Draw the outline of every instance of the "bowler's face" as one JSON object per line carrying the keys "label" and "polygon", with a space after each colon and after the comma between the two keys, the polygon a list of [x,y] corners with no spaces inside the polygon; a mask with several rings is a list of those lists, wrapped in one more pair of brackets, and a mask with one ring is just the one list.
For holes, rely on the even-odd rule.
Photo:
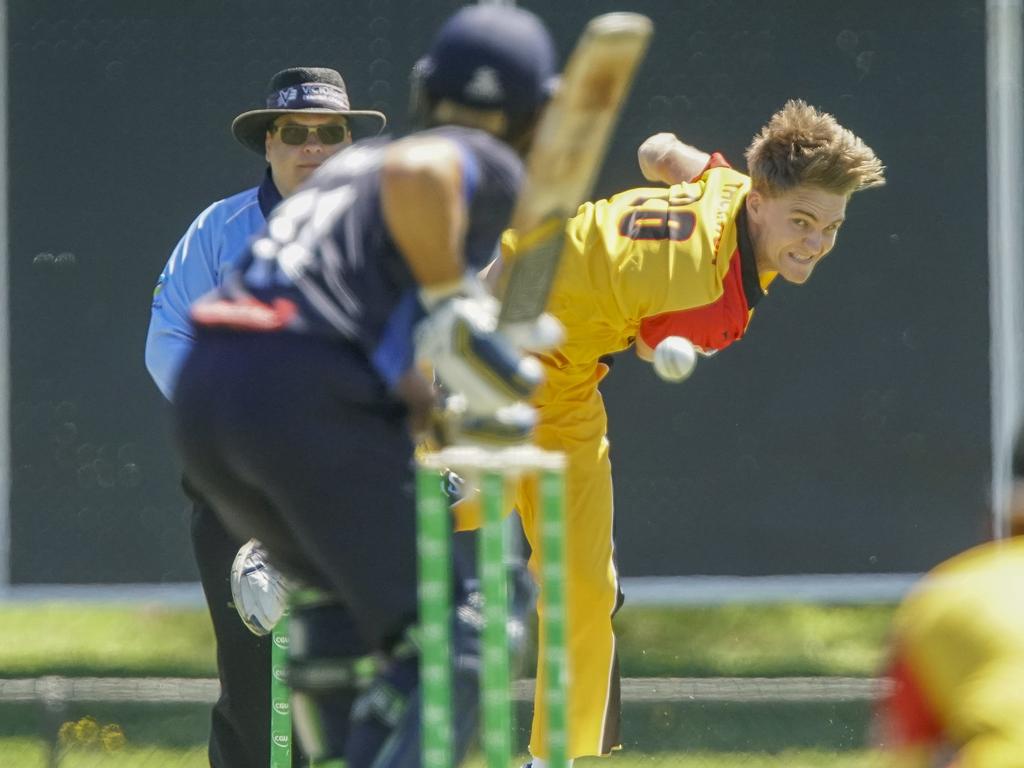
{"label": "bowler's face", "polygon": [[754,190],[749,193],[746,203],[751,236],[759,272],[775,272],[790,283],[801,284],[807,281],[819,261],[833,249],[838,231],[845,219],[847,196],[814,187],[800,186],[775,196],[770,196]]}
{"label": "bowler's face", "polygon": [[305,115],[296,113],[283,115],[274,122],[275,129],[268,131],[265,140],[266,160],[270,166],[275,184],[282,195],[287,197],[322,164],[339,151],[353,142],[349,132],[344,140],[336,144],[324,144],[315,131],[310,131],[303,144],[297,145],[285,143],[282,139],[281,127],[291,125],[312,128],[322,125],[347,125],[344,116],[326,115]]}

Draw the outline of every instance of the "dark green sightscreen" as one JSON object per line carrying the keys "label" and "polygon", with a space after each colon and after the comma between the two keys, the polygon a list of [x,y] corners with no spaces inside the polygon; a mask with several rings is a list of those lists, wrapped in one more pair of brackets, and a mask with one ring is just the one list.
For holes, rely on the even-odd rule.
{"label": "dark green sightscreen", "polygon": [[[759,307],[746,340],[699,366],[687,383],[670,387],[626,353],[603,387],[611,417],[619,563],[624,575],[919,571],[980,538],[987,529],[989,419],[984,107],[984,20],[981,0],[915,3],[725,0],[579,1],[523,4],[547,17],[564,57],[587,18],[610,10],[634,10],[652,17],[657,29],[599,182],[601,196],[641,183],[634,149],[652,131],[671,130],[700,148],[722,151],[738,167],[750,137],[788,98],[799,97],[830,111],[868,142],[888,166],[889,186],[854,197],[837,248],[806,287],[775,286]],[[10,221],[13,411],[12,578],[16,583],[177,581],[194,579],[183,496],[160,397],[143,367],[143,348],[153,284],[174,244],[206,205],[258,182],[263,164],[229,136],[230,119],[258,103],[271,73],[292,65],[336,66],[347,80],[354,107],[384,110],[397,128],[404,128],[408,73],[431,32],[458,2],[384,0],[169,2],[13,0],[10,4]]]}

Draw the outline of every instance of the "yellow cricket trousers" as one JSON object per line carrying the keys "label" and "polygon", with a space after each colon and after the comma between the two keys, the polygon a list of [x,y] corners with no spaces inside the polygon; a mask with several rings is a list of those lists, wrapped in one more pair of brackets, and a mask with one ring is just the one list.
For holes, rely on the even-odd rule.
{"label": "yellow cricket trousers", "polygon": [[[620,685],[612,617],[618,606],[618,578],[613,559],[613,502],[606,413],[597,385],[608,369],[603,365],[574,368],[574,374],[546,365],[546,380],[534,402],[540,416],[534,442],[541,448],[565,453],[567,460],[565,506],[568,698],[569,757],[604,755],[619,747]],[[532,551],[530,571],[540,574],[538,556],[542,557],[535,478],[526,478],[515,488],[513,497]],[[530,749],[534,756],[547,758],[546,706],[542,696],[547,645],[543,630],[539,637],[537,681]],[[473,530],[481,525],[478,499],[471,493],[454,507],[457,530]],[[543,589],[538,602],[538,614],[544,615]]]}
{"label": "yellow cricket trousers", "polygon": [[[606,414],[597,383],[607,370],[603,365],[582,379],[552,368],[546,368],[547,380],[535,402],[540,416],[535,441],[540,448],[566,453],[566,570],[569,757],[578,757],[607,754],[619,745],[620,700],[618,664],[612,622],[618,599],[618,578],[613,559],[613,501]],[[515,502],[532,550],[531,569],[538,574],[537,555],[544,556],[539,544],[540,522],[536,505],[535,480],[524,480],[516,491]],[[532,755],[547,758],[546,707],[542,695],[547,647],[543,631],[539,638],[538,681],[530,746]],[[538,604],[538,614],[544,615],[543,589]]]}

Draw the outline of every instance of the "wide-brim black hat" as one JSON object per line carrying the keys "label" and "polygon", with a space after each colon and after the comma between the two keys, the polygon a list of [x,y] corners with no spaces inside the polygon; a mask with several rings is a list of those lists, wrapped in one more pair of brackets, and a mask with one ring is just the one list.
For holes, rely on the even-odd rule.
{"label": "wide-brim black hat", "polygon": [[334,69],[301,67],[286,69],[274,75],[269,82],[265,108],[247,111],[237,116],[231,124],[232,133],[240,143],[261,155],[265,153],[265,138],[268,127],[280,115],[292,113],[343,115],[355,140],[380,133],[386,125],[386,116],[377,110],[351,110],[346,87],[341,75]]}

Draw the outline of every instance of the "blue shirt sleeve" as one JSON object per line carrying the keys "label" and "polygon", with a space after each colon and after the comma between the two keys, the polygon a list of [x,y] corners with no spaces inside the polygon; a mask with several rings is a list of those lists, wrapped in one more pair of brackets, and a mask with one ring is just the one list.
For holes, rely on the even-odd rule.
{"label": "blue shirt sleeve", "polygon": [[393,388],[399,379],[414,362],[414,351],[412,341],[412,330],[424,315],[416,290],[409,289],[404,295],[388,319],[377,347],[370,355],[371,363],[389,387]]}
{"label": "blue shirt sleeve", "polygon": [[160,276],[154,291],[150,324],[146,342],[145,357],[146,366],[155,383],[166,398],[171,399],[178,372],[194,340],[189,314],[191,303],[217,286],[219,265],[213,230],[216,226],[215,206],[210,206],[194,221],[176,246]]}

